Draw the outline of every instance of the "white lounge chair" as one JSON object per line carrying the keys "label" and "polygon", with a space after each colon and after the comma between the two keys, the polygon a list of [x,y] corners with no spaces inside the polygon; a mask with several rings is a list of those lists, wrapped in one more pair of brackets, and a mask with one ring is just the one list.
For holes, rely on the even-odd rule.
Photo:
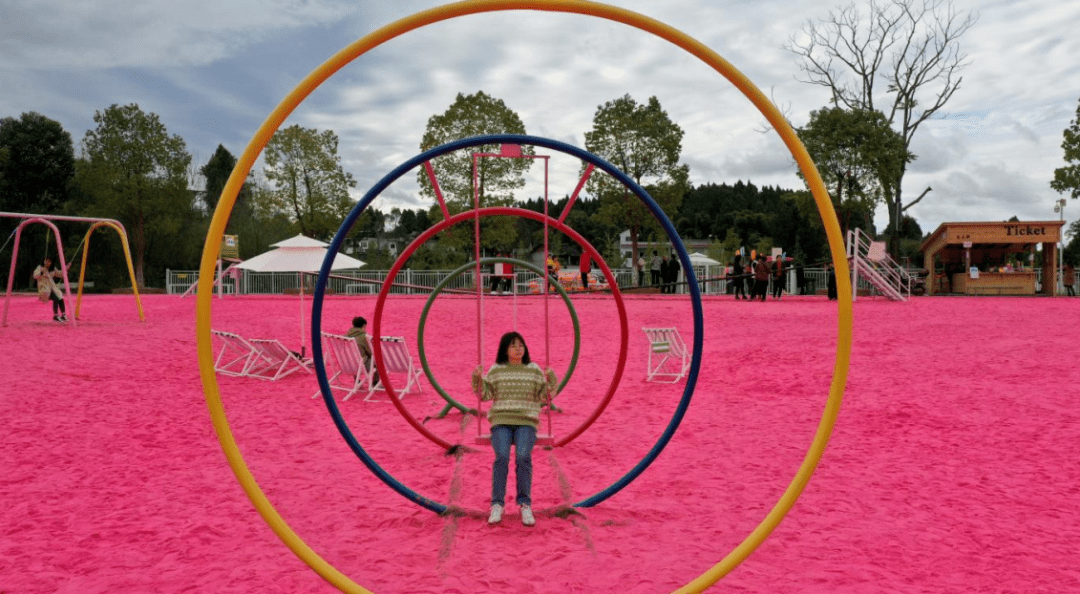
{"label": "white lounge chair", "polygon": [[[357,392],[364,388],[370,392],[374,366],[374,359],[368,367],[364,363],[362,353],[355,339],[351,337],[321,332],[324,349],[330,355],[327,359],[332,360],[336,368],[336,372],[328,380],[331,389],[348,390],[342,401],[346,401]],[[351,377],[353,381],[335,384],[335,381],[342,376]],[[314,394],[313,399],[321,394],[321,390]],[[371,340],[366,335],[365,340]]]}
{"label": "white lounge chair", "polygon": [[255,348],[256,355],[249,367],[247,374],[250,377],[275,381],[301,369],[311,373],[307,363],[294,353],[289,350],[277,339],[251,339],[247,341]]}
{"label": "white lounge chair", "polygon": [[685,344],[676,328],[642,328],[649,341],[647,374],[646,381],[674,383],[685,377],[689,370],[691,358]]}
{"label": "white lounge chair", "polygon": [[[420,370],[414,365],[406,343],[403,337],[385,336],[380,338],[385,366],[388,374],[404,375],[405,387],[395,390],[400,398],[414,390],[422,391],[420,384]],[[385,391],[384,384],[388,378],[382,378],[381,382],[371,387],[365,401],[371,401],[375,391]],[[374,371],[369,377],[374,375]]]}
{"label": "white lounge chair", "polygon": [[248,374],[250,365],[257,355],[254,347],[246,340],[237,334],[223,331],[211,330],[213,336],[218,337],[222,345],[215,362],[215,371],[223,375],[232,376],[244,376]]}

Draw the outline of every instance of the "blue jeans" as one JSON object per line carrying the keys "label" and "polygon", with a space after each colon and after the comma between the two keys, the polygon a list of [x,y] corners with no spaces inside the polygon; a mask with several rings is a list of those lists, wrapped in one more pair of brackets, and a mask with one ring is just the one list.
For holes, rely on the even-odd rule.
{"label": "blue jeans", "polygon": [[531,505],[532,460],[531,453],[536,441],[536,429],[530,426],[514,425],[496,425],[491,428],[491,441],[495,454],[493,467],[492,504],[504,504],[506,491],[511,443],[515,448],[515,464],[517,487],[516,504],[521,505]]}

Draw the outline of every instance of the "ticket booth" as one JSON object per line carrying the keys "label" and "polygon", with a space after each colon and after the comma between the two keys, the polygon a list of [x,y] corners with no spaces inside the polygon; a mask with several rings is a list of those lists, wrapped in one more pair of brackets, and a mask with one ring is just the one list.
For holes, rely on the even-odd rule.
{"label": "ticket booth", "polygon": [[1042,295],[1056,295],[1057,247],[1064,221],[1038,221],[1034,222],[988,222],[942,223],[920,246],[926,268],[932,272],[927,286],[928,294],[945,292],[956,294],[979,295],[1034,295],[1037,291],[1037,275],[1033,265],[1033,257],[1037,245],[1042,244]]}

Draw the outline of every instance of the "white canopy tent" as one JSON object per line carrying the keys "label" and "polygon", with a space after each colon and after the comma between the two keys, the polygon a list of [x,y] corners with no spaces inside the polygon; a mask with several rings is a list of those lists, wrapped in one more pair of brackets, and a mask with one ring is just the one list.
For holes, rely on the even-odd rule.
{"label": "white canopy tent", "polygon": [[704,293],[714,293],[719,292],[719,283],[703,283],[703,281],[715,276],[719,276],[723,265],[718,261],[698,252],[689,253],[689,259],[696,272],[701,271],[698,275],[698,280]]}
{"label": "white canopy tent", "polygon": [[[318,272],[326,255],[328,244],[302,235],[297,236],[271,245],[274,249],[239,263],[236,267],[257,272]],[[357,269],[366,266],[364,262],[338,252],[330,269],[334,270]]]}
{"label": "white canopy tent", "polygon": [[[304,319],[304,285],[302,273],[311,273],[319,271],[325,258],[329,244],[299,234],[295,237],[272,244],[274,249],[239,263],[235,267],[256,272],[294,272],[300,274],[300,303],[301,347],[302,353],[306,353],[306,329]],[[330,270],[341,270],[358,269],[365,266],[365,262],[337,252]]]}

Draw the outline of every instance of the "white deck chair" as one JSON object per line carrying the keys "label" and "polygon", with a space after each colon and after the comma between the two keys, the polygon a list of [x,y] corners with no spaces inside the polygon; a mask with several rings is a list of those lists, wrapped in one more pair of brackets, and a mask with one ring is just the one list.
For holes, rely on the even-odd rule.
{"label": "white deck chair", "polygon": [[212,335],[219,338],[222,344],[221,349],[215,361],[215,371],[223,375],[232,376],[245,376],[249,372],[249,368],[256,356],[256,350],[250,343],[237,334],[223,331],[211,330]]}
{"label": "white deck chair", "polygon": [[[380,338],[387,374],[405,375],[405,387],[396,390],[400,398],[413,391],[414,387],[416,391],[422,391],[420,384],[420,370],[414,365],[406,343],[403,337],[385,336]],[[382,382],[369,388],[369,393],[365,400],[369,402],[376,391],[385,391],[384,385],[387,378],[381,378]],[[369,377],[369,384],[374,374],[374,370]]]}
{"label": "white deck chair", "polygon": [[306,362],[302,361],[298,356],[290,351],[277,339],[250,339],[248,341],[256,351],[256,355],[249,367],[247,376],[274,381],[280,379],[300,369],[312,373]]}
{"label": "white deck chair", "polygon": [[[333,361],[336,367],[336,371],[333,376],[327,381],[332,389],[348,390],[342,401],[346,401],[357,392],[364,388],[370,392],[371,378],[374,365],[373,357],[370,366],[365,366],[361,350],[353,337],[322,332],[323,345],[330,355],[329,359]],[[336,380],[342,376],[348,376],[352,378],[351,383],[347,382],[335,384]],[[321,390],[315,393],[312,398],[320,396]]]}
{"label": "white deck chair", "polygon": [[647,376],[646,381],[673,383],[685,377],[689,369],[691,358],[685,344],[676,328],[642,328],[649,341]]}

